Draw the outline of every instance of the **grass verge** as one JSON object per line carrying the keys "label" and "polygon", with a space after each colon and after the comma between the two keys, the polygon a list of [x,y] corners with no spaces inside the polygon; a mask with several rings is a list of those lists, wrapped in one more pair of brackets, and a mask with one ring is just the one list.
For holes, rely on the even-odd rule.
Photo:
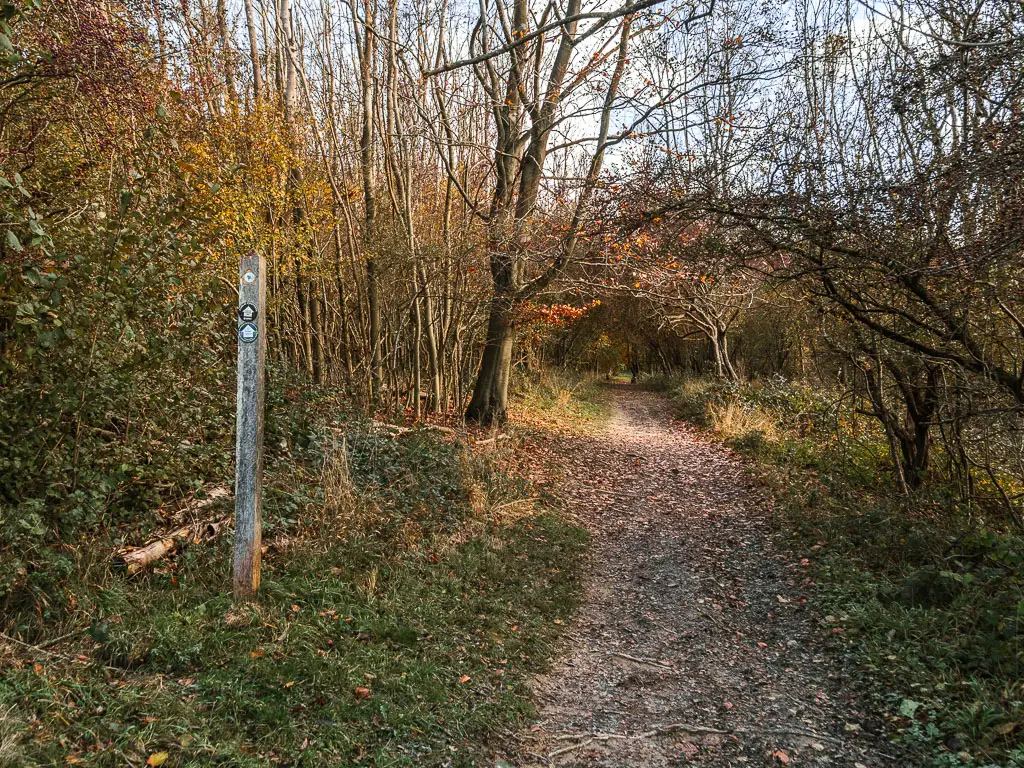
{"label": "grass verge", "polygon": [[568,369],[549,368],[515,377],[513,391],[514,404],[513,415],[517,427],[554,432],[591,431],[600,428],[610,415],[609,398],[600,378]]}
{"label": "grass verge", "polygon": [[342,448],[312,438],[287,483],[281,475],[267,493],[275,515],[258,603],[236,607],[227,593],[230,541],[194,546],[145,575],[129,579],[98,560],[77,563],[60,590],[61,610],[14,617],[0,646],[0,765],[178,766],[479,765],[492,757],[495,741],[531,713],[527,676],[543,669],[578,598],[579,564],[585,553],[585,533],[527,497],[522,483],[502,473],[493,455],[476,455],[457,440],[422,429],[396,437],[349,425]]}

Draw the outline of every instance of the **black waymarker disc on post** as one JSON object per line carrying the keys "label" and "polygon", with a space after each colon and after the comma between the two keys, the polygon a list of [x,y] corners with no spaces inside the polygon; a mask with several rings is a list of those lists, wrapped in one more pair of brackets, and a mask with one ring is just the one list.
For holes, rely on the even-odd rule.
{"label": "black waymarker disc on post", "polygon": [[256,320],[258,315],[258,311],[255,305],[251,303],[245,303],[240,306],[238,310],[238,315],[240,320],[245,323],[250,323]]}

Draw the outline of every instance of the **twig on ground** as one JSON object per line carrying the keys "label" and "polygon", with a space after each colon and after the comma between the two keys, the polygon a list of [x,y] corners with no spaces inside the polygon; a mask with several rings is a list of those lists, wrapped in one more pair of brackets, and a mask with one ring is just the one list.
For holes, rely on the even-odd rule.
{"label": "twig on ground", "polygon": [[652,659],[638,657],[615,651],[609,651],[610,655],[628,660],[636,663],[649,665],[670,670],[675,669],[670,664]]}
{"label": "twig on ground", "polygon": [[6,634],[0,633],[0,638],[16,644],[30,650],[39,651],[55,656],[65,656],[65,654],[46,650],[48,648],[74,635],[79,633],[80,630],[76,630],[46,641],[40,644],[33,645],[17,639]]}
{"label": "twig on ground", "polygon": [[732,634],[733,630],[726,626],[723,621],[712,614],[708,612],[697,610],[698,615],[708,619],[717,627],[721,630]]}
{"label": "twig on ground", "polygon": [[82,631],[76,629],[56,637],[34,646],[29,646],[37,649],[44,650],[80,633]]}
{"label": "twig on ground", "polygon": [[[32,645],[0,632],[0,639],[16,644],[28,650],[43,654],[50,657],[75,662],[87,662],[89,658],[82,656],[82,657],[71,654],[48,650],[48,646],[51,646],[60,641],[80,633],[81,630],[78,630],[50,640],[40,645]],[[121,675],[123,675],[126,670],[122,668],[102,664],[98,666]]]}
{"label": "twig on ground", "polygon": [[578,743],[559,748],[549,753],[548,759],[586,747],[596,742],[604,742],[612,740],[637,741],[668,733],[677,732],[729,735],[745,734],[752,735],[795,735],[833,743],[843,743],[839,739],[808,730],[793,728],[741,728],[723,729],[687,723],[670,723],[635,735],[606,733],[568,734],[555,737],[559,739],[576,739]]}

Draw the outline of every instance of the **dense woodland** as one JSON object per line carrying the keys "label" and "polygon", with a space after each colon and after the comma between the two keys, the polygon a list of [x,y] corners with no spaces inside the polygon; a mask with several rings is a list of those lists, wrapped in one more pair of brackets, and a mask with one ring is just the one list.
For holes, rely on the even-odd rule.
{"label": "dense woodland", "polygon": [[[0,20],[0,628],[33,643],[76,610],[61,585],[89,563],[163,524],[153,511],[187,502],[231,478],[237,264],[242,253],[260,252],[269,263],[267,472],[293,478],[303,451],[321,450],[322,425],[337,418],[505,428],[520,396],[555,369],[603,378],[619,375],[673,389],[684,415],[735,439],[740,450],[845,483],[884,505],[889,530],[921,529],[935,538],[910,565],[932,591],[985,581],[992,657],[974,671],[1008,685],[993,720],[1004,757],[1019,726],[1024,506],[1024,5],[1008,0],[626,0],[622,2],[479,0],[2,0]],[[284,526],[324,500],[269,493],[270,519]],[[950,564],[969,535],[973,553]]]}

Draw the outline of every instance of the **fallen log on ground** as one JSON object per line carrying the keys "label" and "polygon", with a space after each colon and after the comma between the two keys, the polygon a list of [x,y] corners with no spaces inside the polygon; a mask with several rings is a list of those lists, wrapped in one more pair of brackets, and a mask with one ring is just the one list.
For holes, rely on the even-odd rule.
{"label": "fallen log on ground", "polygon": [[432,431],[450,435],[458,435],[457,430],[451,427],[423,422],[418,423],[414,426],[404,426],[373,420],[371,423],[371,431],[378,434],[384,433],[393,437],[397,437],[408,434],[418,430],[425,431]]}
{"label": "fallen log on ground", "polygon": [[[179,547],[183,543],[213,538],[220,534],[230,521],[230,515],[222,518],[183,525],[142,547],[118,551],[117,557],[121,565],[126,568],[129,575],[140,572]],[[226,487],[222,486],[210,490],[203,499],[195,500],[180,511],[177,515],[193,517],[198,513],[223,499],[229,498],[231,494]]]}
{"label": "fallen log on ground", "polygon": [[481,446],[493,444],[497,444],[495,442],[509,439],[509,435],[502,433],[490,438],[475,441],[473,444],[475,446]]}

